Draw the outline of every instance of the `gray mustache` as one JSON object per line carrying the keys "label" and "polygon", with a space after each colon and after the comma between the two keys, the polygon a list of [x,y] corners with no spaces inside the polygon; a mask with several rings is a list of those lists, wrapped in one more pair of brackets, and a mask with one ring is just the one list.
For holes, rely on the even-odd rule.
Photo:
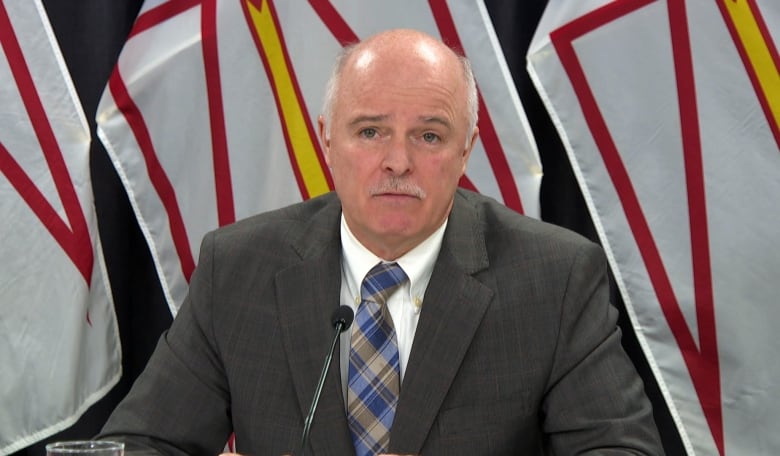
{"label": "gray mustache", "polygon": [[415,184],[407,181],[401,178],[393,177],[388,180],[380,183],[380,184],[369,189],[369,194],[372,196],[385,193],[398,193],[413,196],[422,199],[426,197],[426,194],[424,190]]}

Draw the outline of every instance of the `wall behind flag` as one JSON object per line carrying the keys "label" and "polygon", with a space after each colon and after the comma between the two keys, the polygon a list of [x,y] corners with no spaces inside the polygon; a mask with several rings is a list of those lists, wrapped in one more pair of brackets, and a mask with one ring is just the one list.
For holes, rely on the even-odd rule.
{"label": "wall behind flag", "polygon": [[[122,340],[124,374],[122,380],[106,398],[91,408],[73,428],[45,440],[89,437],[97,432],[113,407],[124,395],[144,365],[162,331],[170,324],[171,318],[149,251],[119,178],[99,140],[93,136],[91,162],[98,223],[103,242],[103,248],[111,281]],[[536,137],[544,170],[540,197],[542,218],[575,230],[593,239],[597,239],[565,153],[525,71],[526,50],[546,2],[507,2],[494,0],[485,2],[513,79]],[[102,0],[46,0],[44,3],[94,135],[94,119],[99,98],[142,3],[137,0],[106,2]],[[662,402],[656,402],[656,413],[668,454],[681,454],[679,440]],[[655,387],[640,350],[636,349],[629,324],[624,326],[624,342],[646,380],[651,396]],[[19,454],[42,454],[44,441]]]}

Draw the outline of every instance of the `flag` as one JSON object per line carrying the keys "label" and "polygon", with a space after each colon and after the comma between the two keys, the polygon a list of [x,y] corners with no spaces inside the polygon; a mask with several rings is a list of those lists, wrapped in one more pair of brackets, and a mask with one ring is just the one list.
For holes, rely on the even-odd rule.
{"label": "flag", "polygon": [[385,29],[401,27],[420,29],[440,38],[472,59],[479,90],[479,140],[461,185],[495,197],[516,211],[538,217],[538,193],[542,170],[536,147],[488,15],[481,1],[386,2],[378,0],[355,2],[247,0],[220,2],[213,0],[165,1],[145,1],[97,109],[98,133],[121,178],[149,246],[169,306],[174,315],[185,295],[201,238],[209,230],[259,212],[296,202],[330,191],[333,186],[315,130],[324,89],[334,58],[341,47]]}
{"label": "flag", "polygon": [[550,0],[528,52],[528,69],[564,142],[612,268],[634,328],[689,454],[722,455],[780,454],[780,436],[774,427],[780,418],[780,365],[774,361],[780,347],[775,328],[780,320],[780,241],[780,62],[776,44],[780,34],[780,6],[774,0],[718,0],[705,2],[678,0],[586,0],[578,2]]}
{"label": "flag", "polygon": [[0,149],[0,259],[0,344],[0,454],[10,454],[73,424],[88,407],[106,394],[121,376],[120,343],[111,295],[100,247],[89,171],[89,128],[41,3],[36,1],[0,1]]}

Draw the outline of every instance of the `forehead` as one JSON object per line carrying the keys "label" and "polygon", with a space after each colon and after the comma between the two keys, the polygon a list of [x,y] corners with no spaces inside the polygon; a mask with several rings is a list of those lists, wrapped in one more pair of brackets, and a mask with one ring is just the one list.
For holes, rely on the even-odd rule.
{"label": "forehead", "polygon": [[[423,67],[438,68],[442,69],[455,58],[454,54],[439,43],[424,41],[410,43],[402,42],[372,46],[368,45],[364,48],[357,48],[351,65],[355,71],[368,71],[373,67],[387,65],[418,65]],[[403,66],[397,66],[398,69],[403,69]]]}
{"label": "forehead", "polygon": [[342,71],[335,111],[349,112],[365,109],[377,109],[376,114],[391,114],[382,110],[407,108],[418,110],[416,116],[440,116],[444,110],[450,118],[466,106],[466,86],[461,65],[457,57],[447,49],[443,50],[433,44],[423,42],[408,46],[388,46],[378,49],[371,47],[356,52],[346,64]]}
{"label": "forehead", "polygon": [[426,71],[439,74],[443,79],[455,75],[460,64],[458,57],[442,43],[429,39],[419,39],[402,35],[394,39],[390,37],[386,37],[365,43],[356,47],[351,57],[346,61],[343,77],[358,76],[365,73],[382,73],[387,72],[400,78],[404,76]]}

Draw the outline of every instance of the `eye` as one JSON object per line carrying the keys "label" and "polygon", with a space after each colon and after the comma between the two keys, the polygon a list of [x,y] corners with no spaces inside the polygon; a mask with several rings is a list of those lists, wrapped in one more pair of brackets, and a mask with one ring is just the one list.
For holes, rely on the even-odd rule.
{"label": "eye", "polygon": [[440,141],[440,137],[436,134],[431,132],[427,132],[422,134],[422,139],[427,143],[435,143],[439,141]]}
{"label": "eye", "polygon": [[374,128],[368,127],[370,128],[365,128],[359,131],[359,136],[369,139],[375,138],[378,134],[378,131]]}

